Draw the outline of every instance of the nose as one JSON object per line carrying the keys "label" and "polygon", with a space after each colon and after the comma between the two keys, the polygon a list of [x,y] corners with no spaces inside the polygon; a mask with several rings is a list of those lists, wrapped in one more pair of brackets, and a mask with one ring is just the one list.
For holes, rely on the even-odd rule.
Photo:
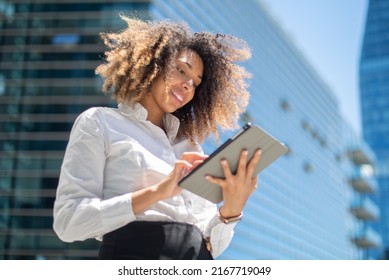
{"label": "nose", "polygon": [[189,90],[190,87],[194,88],[193,87],[193,79],[189,79],[189,80],[183,82],[183,85],[186,90]]}

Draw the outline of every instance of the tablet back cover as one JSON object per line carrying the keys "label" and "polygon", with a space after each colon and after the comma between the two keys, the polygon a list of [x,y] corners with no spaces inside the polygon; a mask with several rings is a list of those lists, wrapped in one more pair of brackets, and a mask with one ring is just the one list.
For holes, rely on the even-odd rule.
{"label": "tablet back cover", "polygon": [[250,160],[256,150],[261,148],[262,152],[260,161],[255,171],[255,175],[256,175],[281,156],[287,152],[287,147],[261,128],[257,126],[247,125],[245,129],[237,135],[233,137],[219,149],[212,154],[211,154],[209,158],[187,175],[179,182],[179,186],[192,192],[214,203],[218,203],[222,201],[222,193],[221,189],[218,185],[211,183],[205,179],[205,175],[211,175],[215,177],[219,177],[224,178],[224,174],[220,162],[223,159],[227,159],[232,172],[235,173],[237,167],[240,154],[243,149],[248,149]]}

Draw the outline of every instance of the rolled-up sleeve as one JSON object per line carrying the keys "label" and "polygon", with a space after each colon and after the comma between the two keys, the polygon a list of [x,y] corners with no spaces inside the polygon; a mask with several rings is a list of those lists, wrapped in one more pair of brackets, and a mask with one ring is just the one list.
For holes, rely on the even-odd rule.
{"label": "rolled-up sleeve", "polygon": [[206,236],[208,236],[212,247],[212,254],[214,258],[215,258],[222,254],[226,249],[229,245],[233,237],[234,233],[234,228],[237,223],[224,224],[226,223],[221,222],[216,214],[209,222],[205,232]]}
{"label": "rolled-up sleeve", "polygon": [[219,256],[226,250],[230,243],[233,237],[234,233],[234,229],[237,223],[232,223],[226,224],[219,219],[217,212],[217,205],[208,201],[204,199],[196,199],[195,204],[195,209],[200,209],[198,217],[199,221],[197,225],[203,232],[204,237],[208,239],[211,245],[212,249],[212,254],[214,258]]}
{"label": "rolled-up sleeve", "polygon": [[132,209],[131,193],[128,193],[108,199],[103,199],[104,171],[106,159],[104,134],[94,109],[89,109],[78,117],[73,126],[61,168],[61,172],[53,211],[54,221],[53,226],[54,230],[60,239],[67,242],[71,242],[79,240],[84,240],[88,238],[97,238],[134,220],[135,216]]}

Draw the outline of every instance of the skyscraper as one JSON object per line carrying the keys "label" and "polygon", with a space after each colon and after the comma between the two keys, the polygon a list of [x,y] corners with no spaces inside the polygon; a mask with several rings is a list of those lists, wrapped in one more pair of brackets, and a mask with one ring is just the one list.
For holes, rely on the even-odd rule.
{"label": "skyscraper", "polygon": [[110,106],[111,100],[100,92],[101,82],[93,72],[104,52],[99,37],[99,31],[118,30],[124,26],[118,15],[119,11],[136,12],[139,16],[148,20],[148,11],[149,1],[54,0],[34,1],[16,0],[14,1],[0,1],[0,163],[0,258],[10,259],[33,258],[82,258],[95,257],[97,241],[93,240],[81,243],[67,244],[60,241],[52,230],[52,207],[59,175],[59,171],[71,126],[77,115],[87,108],[97,105]]}
{"label": "skyscraper", "polygon": [[[380,246],[380,236],[365,225],[366,218],[378,216],[374,202],[363,200],[351,204],[355,188],[361,193],[375,190],[374,185],[357,176],[352,180],[343,167],[346,153],[355,164],[372,162],[369,150],[358,140],[356,146],[348,147],[345,143],[355,136],[342,137],[343,125],[336,98],[273,18],[257,0],[238,1],[234,0],[213,1],[205,0],[83,0],[22,0],[0,1],[1,25],[0,34],[0,258],[18,259],[23,258],[95,258],[98,244],[95,240],[67,244],[60,241],[52,230],[52,206],[61,163],[72,122],[80,112],[89,107],[98,105],[115,106],[109,99],[101,94],[101,81],[93,74],[103,52],[98,36],[99,32],[118,30],[124,26],[117,13],[135,11],[141,18],[158,20],[167,18],[186,21],[194,31],[207,31],[231,34],[246,40],[254,52],[252,59],[243,65],[254,75],[250,87],[251,97],[249,106],[241,121],[256,123],[287,144],[290,152],[273,164],[260,175],[259,186],[246,208],[244,220],[238,224],[232,244],[221,257],[225,259],[346,259],[363,258],[364,248]],[[211,152],[216,146],[212,139],[204,144],[205,151]],[[229,134],[223,133],[225,139]]]}
{"label": "skyscraper", "polygon": [[380,256],[389,260],[389,2],[385,0],[370,0],[368,10],[363,44],[360,62],[360,92],[363,134],[366,141],[376,153],[377,159],[377,164],[376,173],[379,185],[379,194],[377,201],[381,210],[381,224],[375,226],[382,231],[384,250]]}
{"label": "skyscraper", "polygon": [[[373,164],[374,158],[369,148],[352,133],[345,133],[336,98],[290,39],[259,1],[240,1],[228,0],[211,2],[206,0],[186,1],[167,0],[155,1],[150,11],[152,18],[160,19],[169,18],[188,21],[194,30],[208,30],[231,34],[247,40],[253,51],[253,58],[244,65],[255,75],[250,87],[251,95],[250,104],[242,122],[249,120],[260,125],[286,143],[290,149],[290,153],[281,159],[260,175],[259,188],[247,206],[245,218],[236,229],[236,234],[230,247],[221,257],[228,259],[240,258],[267,259],[356,259],[368,257],[366,251],[380,246],[381,239],[378,233],[368,225],[369,220],[379,218],[377,207],[364,193],[376,192],[375,182],[362,175],[360,170],[361,164]],[[352,173],[342,166],[350,160]],[[205,148],[210,151],[215,148],[206,143]]]}

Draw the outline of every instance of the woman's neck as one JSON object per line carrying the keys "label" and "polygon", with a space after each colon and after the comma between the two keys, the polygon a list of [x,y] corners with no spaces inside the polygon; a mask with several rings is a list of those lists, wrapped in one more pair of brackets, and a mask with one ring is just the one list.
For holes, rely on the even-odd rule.
{"label": "woman's neck", "polygon": [[165,113],[161,109],[154,106],[152,102],[148,102],[148,99],[144,99],[139,101],[139,102],[147,111],[147,120],[154,124],[155,125],[161,128],[163,128],[163,117]]}

